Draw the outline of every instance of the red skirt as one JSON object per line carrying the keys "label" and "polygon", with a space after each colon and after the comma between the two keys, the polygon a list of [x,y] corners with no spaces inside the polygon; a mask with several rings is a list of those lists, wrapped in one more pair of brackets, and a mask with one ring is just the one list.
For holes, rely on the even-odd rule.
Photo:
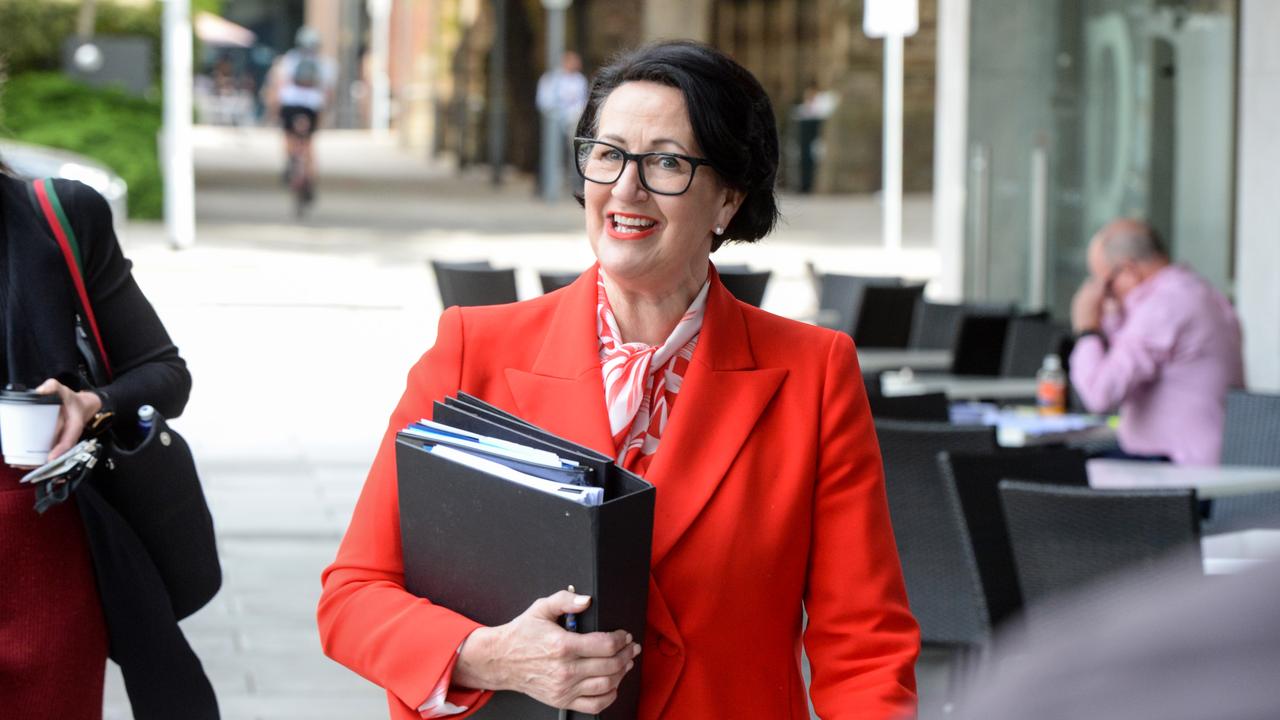
{"label": "red skirt", "polygon": [[99,601],[88,546],[74,498],[40,515],[34,511],[34,489],[17,483],[23,472],[0,464],[0,716],[14,720],[102,720],[104,680],[108,646],[107,633]]}

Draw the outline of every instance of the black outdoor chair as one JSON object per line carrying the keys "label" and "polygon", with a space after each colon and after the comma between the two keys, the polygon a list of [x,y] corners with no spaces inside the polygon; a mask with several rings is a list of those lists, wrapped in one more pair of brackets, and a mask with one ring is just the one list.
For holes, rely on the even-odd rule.
{"label": "black outdoor chair", "polygon": [[544,295],[566,286],[577,280],[581,273],[567,272],[556,272],[540,271],[539,276],[540,282]]}
{"label": "black outdoor chair", "polygon": [[1067,326],[1044,318],[1027,316],[1012,319],[1009,323],[1001,365],[1001,375],[1007,377],[1034,377],[1041,367],[1046,356],[1052,354],[1063,358],[1064,347],[1071,337],[1071,329]]}
{"label": "black outdoor chair", "polygon": [[937,454],[942,451],[995,452],[995,429],[988,427],[878,419],[874,421],[883,459],[886,492],[911,610],[920,625],[924,643],[966,647],[985,644],[991,629],[980,578],[965,525],[957,508],[958,501],[938,471]]}
{"label": "black outdoor chair", "polygon": [[824,316],[830,315],[830,320],[820,319],[820,324],[853,336],[855,331],[864,289],[867,285],[886,286],[897,286],[902,284],[902,279],[897,277],[873,276],[856,276],[828,273],[815,274],[818,286],[818,306]]}
{"label": "black outdoor chair", "polygon": [[876,398],[883,397],[882,388],[882,372],[862,372],[862,378],[869,403],[874,405]]}
{"label": "black outdoor chair", "polygon": [[492,305],[510,303],[518,301],[514,269],[496,269],[489,267],[487,262],[456,263],[433,260],[432,264],[437,280],[443,307]]}
{"label": "black outdoor chair", "polygon": [[916,313],[913,319],[909,346],[917,349],[952,350],[964,312],[964,306],[959,304],[937,303],[923,299],[916,307]]}
{"label": "black outdoor chair", "polygon": [[1256,393],[1240,390],[1229,392],[1227,397],[1222,452],[1222,464],[1272,467],[1280,467],[1280,395]]}
{"label": "black outdoor chair", "polygon": [[717,270],[722,283],[737,299],[760,308],[772,271],[752,271],[743,266],[734,266],[717,266]]}
{"label": "black outdoor chair", "polygon": [[966,314],[962,320],[953,350],[951,373],[957,375],[998,376],[1001,371],[1006,337],[1011,316],[995,314],[970,315]]}
{"label": "black outdoor chair", "polygon": [[912,420],[916,421],[945,423],[949,422],[949,401],[945,393],[928,393],[915,395],[893,396],[886,396],[877,392],[875,395],[869,394],[868,399],[873,417],[877,419]]}
{"label": "black outdoor chair", "polygon": [[983,304],[979,303],[963,304],[938,303],[922,299],[916,307],[916,312],[911,327],[909,347],[917,349],[953,350],[958,336],[963,318],[967,315],[1012,315],[1013,307],[1007,304]]}
{"label": "black outdoor chair", "polygon": [[1168,563],[1194,573],[1202,572],[1198,506],[1194,489],[1103,490],[1005,480],[998,484],[1021,589],[1033,627],[1039,614],[1049,615],[1054,599],[1124,571],[1149,569]]}
{"label": "black outdoor chair", "polygon": [[987,608],[993,625],[999,626],[1020,610],[1023,604],[1006,523],[1001,507],[998,485],[1002,479],[1015,479],[1030,482],[1045,482],[1087,488],[1086,453],[1075,449],[1047,447],[1000,451],[994,454],[943,452],[938,455],[939,469],[945,482],[955,491],[982,582]]}
{"label": "black outdoor chair", "polygon": [[860,347],[907,348],[911,333],[911,328],[917,305],[923,298],[924,284],[895,286],[868,285],[863,288],[853,335],[856,344]]}
{"label": "black outdoor chair", "polygon": [[[1231,392],[1227,395],[1221,459],[1222,464],[1265,467],[1280,467],[1280,395],[1256,393],[1240,390]],[[1205,528],[1209,534],[1260,527],[1275,528],[1280,527],[1280,491],[1270,491],[1214,498]]]}

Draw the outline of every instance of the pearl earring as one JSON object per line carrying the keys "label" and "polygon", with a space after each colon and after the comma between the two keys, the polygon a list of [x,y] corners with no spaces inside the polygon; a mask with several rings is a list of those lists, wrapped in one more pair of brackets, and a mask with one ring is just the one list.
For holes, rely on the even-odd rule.
{"label": "pearl earring", "polygon": [[724,231],[722,226],[717,225],[714,229],[714,233],[718,236],[723,234]]}

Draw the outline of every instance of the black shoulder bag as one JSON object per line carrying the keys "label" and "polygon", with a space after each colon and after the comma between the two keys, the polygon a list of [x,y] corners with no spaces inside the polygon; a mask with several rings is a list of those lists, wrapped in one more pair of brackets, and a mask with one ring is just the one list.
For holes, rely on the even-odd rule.
{"label": "black shoulder bag", "polygon": [[[36,508],[64,500],[74,489],[91,551],[102,606],[108,629],[111,656],[121,667],[134,715],[138,720],[168,720],[176,717],[218,720],[217,699],[200,663],[176,622],[207,604],[221,587],[221,576],[211,516],[188,444],[157,414],[150,430],[135,440],[126,433],[106,429],[99,437],[96,462],[87,463],[89,472],[52,490],[52,482],[41,483]],[[84,280],[78,243],[51,180],[34,180],[32,198],[60,247],[82,310],[76,319],[76,342],[84,364],[86,379],[96,388],[110,381],[111,370]]]}

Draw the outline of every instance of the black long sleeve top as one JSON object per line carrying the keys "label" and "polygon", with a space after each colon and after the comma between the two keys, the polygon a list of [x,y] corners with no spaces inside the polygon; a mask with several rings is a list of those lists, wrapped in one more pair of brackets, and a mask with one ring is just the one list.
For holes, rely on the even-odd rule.
{"label": "black long sleeve top", "polygon": [[[131,276],[131,262],[125,258],[114,233],[109,205],[97,192],[80,182],[57,180],[55,188],[81,250],[85,283],[113,374],[113,380],[95,389],[103,396],[104,408],[127,418],[143,404],[153,405],[166,417],[178,417],[187,403],[192,382],[186,366],[156,313]],[[75,345],[75,318],[79,304],[66,263],[46,221],[30,201],[27,181],[0,174],[0,259],[5,263],[0,273],[0,333],[3,337],[0,370],[4,383],[20,383],[32,388],[50,376],[77,390],[87,389],[81,379],[81,360]]]}

